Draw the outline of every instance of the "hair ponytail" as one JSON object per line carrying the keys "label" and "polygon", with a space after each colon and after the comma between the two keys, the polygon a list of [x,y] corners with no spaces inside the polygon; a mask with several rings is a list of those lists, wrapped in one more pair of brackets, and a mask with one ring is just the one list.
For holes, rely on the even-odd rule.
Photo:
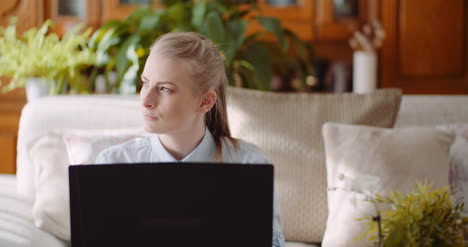
{"label": "hair ponytail", "polygon": [[222,149],[223,141],[230,141],[237,150],[238,144],[235,138],[232,137],[230,131],[227,114],[226,97],[226,84],[219,86],[216,91],[217,96],[218,96],[215,104],[210,111],[206,114],[205,119],[205,123],[207,127],[210,131],[216,144],[216,159],[222,160]]}

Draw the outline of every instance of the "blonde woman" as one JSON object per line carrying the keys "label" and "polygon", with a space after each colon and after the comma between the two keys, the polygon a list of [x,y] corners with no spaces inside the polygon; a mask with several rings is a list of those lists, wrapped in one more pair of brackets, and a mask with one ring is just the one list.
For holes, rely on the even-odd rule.
{"label": "blonde woman", "polygon": [[[226,102],[225,98],[227,81],[222,55],[213,43],[208,39],[197,33],[185,32],[166,34],[157,39],[153,45],[141,76],[142,86],[140,95],[145,131],[155,134],[144,138],[138,138],[105,150],[99,154],[96,163],[129,163],[152,162],[197,162],[216,161],[242,163],[269,163],[264,153],[254,145],[235,139],[231,135],[227,119]],[[273,227],[273,247],[284,247],[284,238],[282,233],[278,202],[275,195]]]}

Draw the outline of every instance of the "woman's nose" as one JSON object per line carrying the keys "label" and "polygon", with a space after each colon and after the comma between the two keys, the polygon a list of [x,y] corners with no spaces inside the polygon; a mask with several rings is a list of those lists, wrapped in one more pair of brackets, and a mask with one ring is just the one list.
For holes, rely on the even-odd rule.
{"label": "woman's nose", "polygon": [[157,103],[157,97],[155,94],[151,93],[151,90],[143,89],[142,90],[140,93],[140,96],[143,107],[148,108],[152,108],[156,107]]}

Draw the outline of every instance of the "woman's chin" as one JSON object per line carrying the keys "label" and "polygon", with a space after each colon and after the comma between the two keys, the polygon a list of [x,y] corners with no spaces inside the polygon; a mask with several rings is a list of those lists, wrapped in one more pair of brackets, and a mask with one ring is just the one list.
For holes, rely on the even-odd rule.
{"label": "woman's chin", "polygon": [[162,133],[161,132],[161,129],[156,127],[157,126],[153,126],[146,124],[144,126],[144,130],[149,133],[158,134]]}

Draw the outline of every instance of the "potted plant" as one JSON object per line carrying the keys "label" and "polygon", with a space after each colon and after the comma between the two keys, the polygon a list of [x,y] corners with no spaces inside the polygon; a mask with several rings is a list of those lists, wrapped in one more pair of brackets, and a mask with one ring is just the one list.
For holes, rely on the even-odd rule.
{"label": "potted plant", "polygon": [[48,29],[53,23],[49,20],[45,21],[43,25],[39,28],[33,28],[28,30],[21,35],[18,34],[16,28],[16,18],[11,18],[9,24],[6,28],[0,27],[0,76],[5,76],[11,78],[8,84],[4,85],[2,91],[5,92],[18,88],[27,87],[27,91],[28,101],[38,96],[31,95],[38,89],[44,91],[49,94],[57,94],[65,91],[66,88],[73,92],[88,92],[89,88],[82,72],[83,70],[91,65],[95,64],[96,58],[94,51],[89,48],[87,43],[91,30],[81,32],[81,26],[77,26],[68,32],[61,38],[54,33],[48,34]]}
{"label": "potted plant", "polygon": [[[104,72],[106,79],[111,71],[117,71],[117,82],[113,85],[107,80],[110,91],[116,91],[126,94],[132,94],[138,90],[137,85],[138,77],[149,54],[149,47],[158,36],[171,31],[192,31],[202,33],[216,43],[224,53],[226,70],[230,84],[241,87],[253,88],[263,90],[271,90],[271,82],[274,75],[281,78],[294,76],[304,90],[312,87],[305,83],[314,73],[311,63],[313,56],[312,47],[301,39],[291,31],[283,28],[278,18],[259,16],[254,13],[256,6],[255,1],[243,1],[244,5],[239,5],[238,1],[226,0],[221,1],[191,0],[186,1],[178,0],[161,1],[166,5],[163,9],[140,8],[136,10],[124,20],[108,22],[95,32],[90,41],[90,46],[97,50],[99,67],[94,70]],[[265,30],[247,34],[247,25],[251,22],[258,22]],[[265,41],[266,34],[275,37],[275,41]]]}
{"label": "potted plant", "polygon": [[359,238],[367,237],[370,241],[374,241],[375,245],[380,247],[385,246],[391,247],[395,246],[465,246],[464,241],[464,229],[468,223],[468,219],[463,215],[464,207],[462,200],[453,200],[453,197],[448,186],[442,188],[434,189],[431,184],[418,182],[411,193],[405,194],[398,192],[391,193],[386,197],[377,194],[366,199],[368,201],[374,204],[377,211],[377,215],[372,217],[360,219],[365,220],[369,223],[369,227],[368,231],[364,232]]}

